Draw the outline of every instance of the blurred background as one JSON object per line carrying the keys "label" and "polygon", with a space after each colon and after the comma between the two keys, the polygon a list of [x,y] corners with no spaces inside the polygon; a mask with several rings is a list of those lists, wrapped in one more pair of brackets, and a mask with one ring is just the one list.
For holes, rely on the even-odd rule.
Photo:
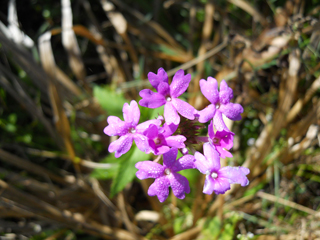
{"label": "blurred background", "polygon": [[[27,0],[0,1],[0,239],[205,239],[320,239],[319,205],[320,201],[320,153],[319,149],[320,83],[320,3],[316,0],[165,0],[91,0]],[[199,110],[209,104],[199,90],[199,79],[213,76],[219,81],[225,79],[234,92],[233,101],[243,105],[242,121],[234,122],[232,128],[236,135],[232,152],[234,157],[222,162],[227,165],[250,167],[249,186],[242,188],[236,185],[224,195],[204,195],[202,191],[204,178],[194,170],[182,172],[190,181],[191,191],[183,201],[171,196],[162,204],[154,197],[147,196],[146,192],[153,179],[141,181],[135,178],[135,162],[150,159],[154,156],[143,154],[135,147],[118,159],[107,151],[110,142],[116,140],[103,134],[107,116],[112,115],[122,118],[122,103],[140,100],[139,90],[152,87],[146,78],[149,71],[155,72],[162,66],[171,78],[179,68],[193,75],[188,91],[182,97]],[[163,109],[149,110],[141,107],[141,122],[162,114]]]}

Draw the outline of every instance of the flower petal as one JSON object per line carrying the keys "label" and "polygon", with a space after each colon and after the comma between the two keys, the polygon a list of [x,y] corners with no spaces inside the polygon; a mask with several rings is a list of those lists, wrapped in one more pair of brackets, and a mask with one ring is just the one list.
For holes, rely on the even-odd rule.
{"label": "flower petal", "polygon": [[143,132],[143,135],[147,136],[149,139],[153,139],[157,137],[158,135],[158,127],[156,125],[152,124],[150,124],[148,128]]}
{"label": "flower petal", "polygon": [[200,111],[198,111],[199,119],[198,119],[200,123],[205,123],[209,121],[214,117],[216,110],[216,109],[215,105],[211,104],[207,106],[207,107]]}
{"label": "flower petal", "polygon": [[159,127],[161,124],[161,120],[155,119],[151,120],[150,120],[143,122],[136,126],[136,128],[135,128],[138,133],[142,133],[152,124],[153,124]]}
{"label": "flower petal", "polygon": [[170,88],[168,83],[167,82],[163,82],[159,84],[158,87],[158,93],[165,97],[170,96]]}
{"label": "flower petal", "polygon": [[115,116],[109,116],[107,120],[108,124],[118,124],[119,122],[123,122],[121,119]]}
{"label": "flower petal", "polygon": [[136,163],[135,166],[138,170],[136,173],[137,178],[138,178],[141,180],[148,178],[157,178],[163,175],[164,173],[165,168],[160,164],[156,163],[152,161],[143,161]]}
{"label": "flower petal", "polygon": [[206,194],[211,195],[213,192],[214,182],[213,184],[212,178],[209,177],[209,175],[207,175],[205,181],[203,189],[203,193]]}
{"label": "flower petal", "polygon": [[135,127],[138,123],[140,118],[140,111],[138,105],[136,101],[132,100],[130,104],[126,103],[123,105],[123,114],[125,122],[131,124],[131,126]]}
{"label": "flower petal", "polygon": [[228,190],[230,190],[230,184],[228,180],[229,179],[224,178],[220,178],[220,176],[214,179],[210,176],[212,175],[207,175],[206,178],[209,182],[210,180],[210,191],[212,190],[217,194],[223,194]]}
{"label": "flower petal", "polygon": [[172,82],[170,86],[170,92],[172,97],[178,97],[186,91],[188,87],[191,80],[191,74],[188,74],[184,75],[184,71],[185,70],[181,69],[177,71],[173,77],[173,78]]}
{"label": "flower petal", "polygon": [[228,86],[225,80],[222,80],[220,84],[220,86],[219,99],[220,103],[225,104],[229,103],[230,101],[233,97],[233,92],[232,88],[228,87]]}
{"label": "flower petal", "polygon": [[194,165],[195,159],[196,158],[192,155],[184,155],[176,161],[175,162],[171,168],[172,171],[175,172],[176,172],[187,169],[191,169],[195,168],[195,163]]}
{"label": "flower petal", "polygon": [[215,137],[220,139],[220,143],[221,147],[226,149],[229,150],[233,147],[234,133],[232,132],[227,131],[223,130],[224,131],[217,131],[215,135]]}
{"label": "flower petal", "polygon": [[175,162],[177,157],[178,151],[178,149],[176,148],[172,148],[171,150],[163,154],[163,165],[166,167],[171,168],[171,167]]}
{"label": "flower petal", "polygon": [[213,146],[209,143],[205,143],[203,146],[204,155],[207,159],[209,163],[210,172],[213,171],[218,171],[220,168],[220,158],[219,154]]}
{"label": "flower petal", "polygon": [[219,177],[223,177],[229,180],[230,184],[237,183],[242,185],[240,186],[247,186],[249,183],[249,181],[246,176],[247,175],[251,172],[250,171],[248,168],[242,167],[232,167],[228,166],[220,169],[219,173]]}
{"label": "flower petal", "polygon": [[148,195],[151,196],[157,196],[160,202],[164,202],[168,196],[169,194],[169,190],[170,182],[167,176],[163,176],[156,179],[153,184],[151,184],[148,190]]}
{"label": "flower petal", "polygon": [[155,146],[155,149],[154,154],[156,155],[160,155],[165,153],[169,151],[170,149],[170,147],[163,145],[161,146]]}
{"label": "flower petal", "polygon": [[211,139],[213,139],[216,135],[214,132],[213,121],[211,121],[208,127],[208,134]]}
{"label": "flower petal", "polygon": [[176,110],[183,116],[188,119],[193,120],[195,119],[194,112],[195,110],[193,106],[192,106],[188,103],[184,101],[177,98],[173,98],[172,101],[172,103]]}
{"label": "flower petal", "polygon": [[197,152],[194,154],[195,160],[194,164],[197,169],[203,174],[206,174],[208,170],[209,172],[210,170],[210,164],[206,157],[200,153],[198,152]]}
{"label": "flower petal", "polygon": [[226,116],[230,119],[234,121],[238,121],[242,119],[241,114],[242,112],[243,114],[243,107],[239,104],[232,103],[228,103],[220,106],[219,110]]}
{"label": "flower petal", "polygon": [[165,123],[161,129],[158,131],[161,133],[166,137],[170,136],[177,130],[178,126],[179,125],[172,124],[174,123],[168,124]]}
{"label": "flower petal", "polygon": [[213,104],[215,104],[219,101],[219,97],[218,86],[217,80],[211,77],[208,77],[207,80],[201,79],[199,83],[202,94]]}
{"label": "flower petal", "polygon": [[132,136],[131,134],[127,134],[123,136],[122,136],[118,139],[110,144],[108,150],[110,152],[115,152],[115,157],[117,158],[124,154],[124,153],[128,152],[132,145]]}
{"label": "flower petal", "polygon": [[165,104],[166,102],[164,96],[156,92],[154,92],[149,89],[144,89],[139,92],[139,94],[143,99],[140,100],[139,103],[141,106],[149,108],[157,108]]}
{"label": "flower petal", "polygon": [[157,89],[159,84],[162,82],[167,82],[168,84],[168,77],[166,72],[163,68],[159,68],[157,72],[157,74],[153,73],[154,72],[149,72],[148,74],[148,78],[150,82],[151,85],[156,89]]}
{"label": "flower petal", "polygon": [[217,130],[217,131],[221,131],[226,130],[224,131],[229,131],[229,130],[225,124],[223,120],[222,114],[220,110],[217,110],[214,115],[213,120],[214,125]]}
{"label": "flower petal", "polygon": [[171,173],[171,174],[167,176],[170,182],[170,185],[173,191],[173,193],[176,197],[180,199],[184,199],[185,197],[185,193],[190,193],[190,190],[189,183],[186,177],[176,173]]}
{"label": "flower petal", "polygon": [[229,158],[233,157],[233,155],[231,153],[220,146],[216,146],[215,145],[216,149],[220,155],[221,159],[222,158],[230,157]]}
{"label": "flower petal", "polygon": [[176,135],[174,136],[166,137],[166,142],[168,146],[178,148],[182,148],[186,147],[184,143],[187,140],[186,137],[185,137],[181,135]]}
{"label": "flower petal", "polygon": [[134,136],[133,137],[136,144],[139,150],[141,150],[141,151],[146,153],[150,153],[150,148],[149,144],[148,139],[147,137],[141,134],[137,133],[136,133],[132,135]]}
{"label": "flower petal", "polygon": [[178,125],[180,121],[180,117],[177,112],[172,103],[171,102],[167,102],[165,105],[164,110],[164,115],[166,123],[169,124],[174,123],[172,124]]}
{"label": "flower petal", "polygon": [[128,124],[125,122],[121,120],[117,117],[113,116],[109,116],[107,120],[109,124],[108,126],[104,128],[104,133],[109,136],[115,136],[119,135],[120,136],[125,135],[128,131]]}

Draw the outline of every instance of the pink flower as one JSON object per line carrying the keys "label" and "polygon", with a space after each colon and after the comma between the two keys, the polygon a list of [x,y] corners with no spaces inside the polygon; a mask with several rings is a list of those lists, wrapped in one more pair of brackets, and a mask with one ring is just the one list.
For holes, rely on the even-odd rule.
{"label": "pink flower", "polygon": [[233,146],[233,139],[234,133],[229,131],[221,130],[223,131],[218,131],[215,133],[214,134],[213,126],[213,122],[211,121],[208,127],[208,133],[209,137],[208,139],[211,146],[218,151],[218,152],[222,158],[228,157],[232,157],[232,154],[228,151],[226,150],[230,150]]}
{"label": "pink flower", "polygon": [[229,88],[225,80],[222,80],[220,84],[220,93],[218,90],[218,85],[217,80],[211,77],[208,77],[207,81],[203,79],[200,80],[200,87],[201,91],[206,98],[212,103],[206,107],[206,108],[198,112],[199,118],[199,122],[203,123],[207,122],[212,119],[215,127],[218,131],[224,130],[229,131],[223,120],[222,115],[223,114],[230,119],[235,121],[237,120],[241,120],[241,115],[240,115],[243,111],[242,105],[229,102],[233,97],[233,89]]}
{"label": "pink flower", "polygon": [[132,145],[132,141],[134,140],[138,148],[142,151],[148,153],[150,152],[150,147],[148,143],[148,138],[142,134],[151,123],[157,126],[160,126],[161,122],[160,120],[150,120],[145,122],[138,125],[140,117],[140,111],[137,102],[133,100],[130,104],[125,103],[123,107],[123,112],[124,122],[115,116],[109,116],[107,120],[109,125],[104,129],[104,133],[110,136],[120,136],[120,138],[110,144],[108,148],[109,152],[115,152],[115,157],[119,157],[125,153],[128,152]]}
{"label": "pink flower", "polygon": [[194,168],[194,156],[190,155],[186,155],[176,160],[178,149],[173,147],[171,150],[163,154],[163,165],[155,162],[149,161],[145,161],[139,162],[134,166],[139,170],[136,174],[137,178],[141,179],[151,178],[155,178],[155,182],[149,186],[148,193],[149,196],[157,196],[160,202],[164,202],[169,194],[169,187],[171,186],[173,193],[177,198],[181,199],[185,199],[185,193],[189,193],[190,189],[188,180],[183,176],[176,172],[187,169]]}
{"label": "pink flower", "polygon": [[164,153],[169,151],[171,146],[172,147],[179,148],[184,148],[185,146],[184,142],[186,141],[186,137],[185,137],[181,135],[170,136],[177,130],[178,126],[177,125],[171,124],[170,125],[164,124],[164,126],[159,128],[158,126],[152,124],[144,131],[144,135],[148,137],[148,140],[150,148],[156,156],[157,155],[164,154]]}
{"label": "pink flower", "polygon": [[191,80],[191,74],[184,75],[184,71],[181,69],[177,71],[173,78],[172,82],[169,87],[167,74],[163,68],[159,68],[157,74],[150,72],[149,71],[148,78],[151,84],[158,92],[154,92],[149,89],[142,90],[139,94],[142,98],[139,102],[140,105],[145,107],[152,108],[157,108],[164,105],[164,116],[167,124],[175,123],[173,124],[178,125],[180,121],[180,117],[178,113],[184,117],[193,121],[194,117],[194,113],[195,109],[189,104],[177,98],[186,91],[188,87]]}
{"label": "pink flower", "polygon": [[238,183],[242,186],[248,186],[249,182],[246,176],[250,173],[250,169],[243,167],[231,167],[229,166],[221,168],[220,163],[219,153],[209,144],[204,144],[203,148],[204,150],[204,155],[198,152],[195,153],[195,166],[201,173],[206,174],[205,185],[204,183],[203,193],[207,194],[211,194],[214,192],[217,194],[223,194],[230,189],[230,184]]}

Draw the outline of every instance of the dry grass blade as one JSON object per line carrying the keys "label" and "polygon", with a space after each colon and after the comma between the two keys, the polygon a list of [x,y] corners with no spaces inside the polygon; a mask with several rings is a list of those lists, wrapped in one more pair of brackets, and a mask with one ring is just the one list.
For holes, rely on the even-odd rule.
{"label": "dry grass blade", "polygon": [[[227,40],[226,40],[220,44],[207,52],[206,53],[195,58],[191,60],[190,61],[180,65],[179,66],[168,71],[167,72],[168,77],[172,76],[180,69],[186,70],[207,59],[211,57],[219,52],[224,49],[227,45]],[[128,89],[136,87],[140,87],[149,86],[150,84],[148,80],[144,80],[142,81],[133,81],[126,83],[124,83],[119,86],[119,91],[120,89],[123,93],[124,92],[128,91]]]}
{"label": "dry grass blade", "polygon": [[307,91],[303,98],[299,99],[294,105],[291,109],[287,116],[286,122],[289,123],[299,114],[303,107],[311,98],[320,87],[320,77],[318,77],[312,84],[311,86]]}
{"label": "dry grass blade", "polygon": [[[205,8],[205,18],[202,31],[202,39],[201,44],[198,51],[198,56],[200,56],[206,53],[209,42],[213,28],[213,18],[215,9],[214,8],[214,4],[212,0],[206,3]],[[195,93],[199,91],[200,89],[199,84],[199,80],[203,77],[204,65],[204,61],[201,61],[196,65],[197,73],[192,82],[190,91],[189,92]],[[203,100],[202,96],[198,95],[200,96],[194,96],[196,97],[190,99],[189,102],[191,104],[197,109],[201,108],[203,104]]]}
{"label": "dry grass blade", "polygon": [[74,95],[76,96],[80,96],[82,94],[82,90],[64,73],[58,66],[55,66],[56,78],[58,82],[62,84],[62,86],[63,86],[68,90]]}
{"label": "dry grass blade", "polygon": [[16,43],[20,45],[26,46],[26,47],[30,48],[34,46],[34,44],[33,40],[22,31],[20,30],[19,25],[17,13],[16,2],[15,0],[10,0],[8,4],[8,22],[9,24],[7,29],[8,35],[7,37],[11,38]]}
{"label": "dry grass blade", "polygon": [[281,198],[279,198],[273,195],[266,193],[262,192],[258,192],[257,195],[259,197],[267,200],[270,201],[284,205],[296,209],[300,211],[302,211],[311,215],[314,215],[318,212],[303,206],[291,201]]}
{"label": "dry grass blade", "polygon": [[84,86],[84,88],[90,93],[91,89],[88,85],[85,80],[86,74],[85,67],[82,60],[80,49],[77,42],[74,32],[72,28],[73,24],[72,23],[72,16],[73,18],[70,0],[61,0],[62,20],[62,43],[68,54],[69,62],[69,64],[74,74],[77,78]]}
{"label": "dry grass blade", "polygon": [[47,84],[46,79],[47,77],[45,73],[42,68],[39,68],[39,65],[36,63],[31,54],[24,49],[14,43],[15,42],[10,41],[0,30],[0,41],[2,45],[3,43],[3,48],[1,48],[1,51],[4,51],[7,55],[12,56],[12,59],[29,75],[35,86],[36,86],[42,91],[40,92],[46,93],[47,91]]}
{"label": "dry grass blade", "polygon": [[200,225],[198,226],[193,228],[182,233],[178,234],[171,238],[171,240],[190,240],[195,239],[196,236],[200,233],[202,229],[202,225]]}
{"label": "dry grass blade", "polygon": [[64,178],[55,174],[40,166],[31,162],[18,157],[7,152],[1,149],[0,150],[0,159],[3,161],[13,165],[16,167],[26,170],[31,173],[44,177],[45,180],[51,181],[51,180],[65,185],[74,184],[76,179],[72,178]]}
{"label": "dry grass blade", "polygon": [[90,181],[92,185],[92,188],[94,192],[100,199],[104,204],[114,211],[116,210],[116,207],[114,205],[104,193],[97,179],[91,178]]}
{"label": "dry grass blade", "polygon": [[[100,224],[96,222],[89,219],[85,219],[83,215],[79,213],[73,213],[67,210],[61,210],[52,205],[37,198],[29,194],[16,189],[11,186],[4,181],[0,180],[0,187],[2,192],[2,196],[9,198],[11,200],[18,203],[18,205],[23,206],[23,208],[29,208],[31,213],[32,212],[37,215],[62,223],[71,228],[76,228],[81,227],[83,231],[94,232],[99,235],[109,238],[114,239],[128,239],[132,240],[139,239],[144,239],[142,238],[138,238],[130,233],[124,230],[113,228],[106,226]],[[2,197],[1,201],[4,201],[3,197]]]}
{"label": "dry grass blade", "polygon": [[159,36],[163,37],[166,41],[167,42],[172,45],[173,48],[177,48],[181,50],[183,49],[177,41],[158,23],[151,20],[152,21],[145,21],[145,17],[141,13],[125,4],[123,1],[116,0],[112,0],[112,2],[127,12],[135,17],[139,20],[143,22],[147,25],[151,27]]}
{"label": "dry grass blade", "polygon": [[135,50],[127,33],[127,22],[123,15],[120,12],[116,11],[114,6],[110,1],[106,0],[100,0],[103,9],[117,32],[125,42],[127,44],[129,53],[131,58],[133,62],[133,76],[138,76],[140,71],[139,67],[139,63],[137,54]]}
{"label": "dry grass blade", "polygon": [[261,171],[261,166],[259,165],[264,159],[267,154],[271,150],[272,146],[272,141],[279,135],[281,128],[285,126],[285,122],[282,117],[287,115],[290,109],[291,105],[293,101],[293,97],[296,91],[298,80],[297,74],[300,67],[299,52],[291,52],[290,56],[288,73],[284,76],[285,80],[280,87],[278,108],[276,110],[274,114],[274,118],[271,124],[266,125],[264,129],[260,135],[256,143],[257,150],[246,161],[245,166],[249,166],[246,164],[250,163],[250,169],[252,169],[251,176],[257,176]]}
{"label": "dry grass blade", "polygon": [[[35,118],[39,119],[51,137],[57,141],[59,143],[60,139],[59,137],[54,130],[52,125],[50,123],[45,117],[43,113],[30,98],[25,92],[14,75],[8,71],[5,67],[0,64],[0,84],[11,96],[17,100],[17,102],[26,108],[32,117]],[[15,88],[18,90],[15,90],[8,80],[4,77],[4,73],[10,77],[14,82]]]}
{"label": "dry grass blade", "polygon": [[124,197],[123,192],[120,192],[117,197],[118,199],[118,203],[119,207],[124,223],[126,226],[126,227],[131,233],[136,234],[138,233],[138,229],[130,220],[126,209],[126,205]]}
{"label": "dry grass blade", "polygon": [[[41,182],[31,177],[21,176],[20,175],[2,168],[0,168],[0,173],[4,176],[3,179],[7,179],[7,182],[11,184],[23,186],[24,187],[32,192],[37,193],[41,196],[45,198],[49,198],[60,194],[61,189],[51,183],[49,183]],[[48,178],[48,176],[45,177]]]}
{"label": "dry grass blade", "polygon": [[[89,1],[85,0],[83,0],[83,5],[86,12],[89,18],[93,24],[91,27],[92,36],[99,41],[103,43],[102,45],[98,45],[97,44],[96,49],[103,64],[104,68],[106,72],[111,78],[111,82],[115,84],[119,82],[125,82],[125,75],[120,63],[119,63],[117,59],[108,48],[111,47],[118,48],[122,50],[124,50],[128,48],[117,43],[112,43],[103,38],[102,29],[92,11]],[[89,38],[86,36],[88,39],[92,39],[90,38]],[[76,29],[75,32],[77,33]]]}
{"label": "dry grass blade", "polygon": [[39,39],[39,46],[40,56],[43,67],[47,72],[50,77],[48,91],[54,114],[54,119],[57,130],[62,138],[64,142],[65,147],[71,160],[74,161],[75,159],[75,153],[73,147],[72,140],[71,142],[70,127],[69,122],[65,113],[62,105],[61,98],[58,93],[55,83],[56,83],[56,74],[55,72],[56,66],[51,46],[50,39],[51,41],[51,36],[50,32],[43,34]]}
{"label": "dry grass blade", "polygon": [[267,23],[266,19],[265,19],[261,13],[260,13],[255,9],[247,2],[244,0],[227,0],[231,3],[242,9],[248,13],[252,16],[253,16],[254,20],[261,23],[262,25],[266,25]]}

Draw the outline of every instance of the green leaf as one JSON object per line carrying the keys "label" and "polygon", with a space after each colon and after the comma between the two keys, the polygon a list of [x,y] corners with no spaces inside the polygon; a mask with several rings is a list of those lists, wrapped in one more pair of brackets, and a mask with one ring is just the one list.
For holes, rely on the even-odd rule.
{"label": "green leaf", "polygon": [[163,115],[164,113],[164,106],[158,107],[160,108],[152,109],[144,107],[143,107],[139,105],[140,113],[140,123],[150,120],[155,119],[160,115]]}
{"label": "green leaf", "polygon": [[217,216],[215,217],[210,219],[210,218],[207,219],[205,223],[204,227],[202,231],[203,235],[203,240],[208,239],[216,239],[218,236],[220,232],[222,226],[221,222]]}
{"label": "green leaf", "polygon": [[150,159],[150,155],[143,152],[139,150],[136,146],[137,145],[133,145],[130,151],[125,154],[121,156],[121,159],[119,163],[119,167],[117,172],[113,180],[111,187],[111,194],[110,192],[111,197],[115,196],[117,193],[124,189],[125,186],[134,179],[137,169],[135,168],[135,164],[140,161],[148,160]]}
{"label": "green leaf", "polygon": [[93,90],[93,94],[103,109],[107,111],[108,115],[111,115],[116,116],[122,118],[122,110],[123,106],[127,101],[121,93],[117,93],[108,86],[103,87],[99,86],[94,86]]}

